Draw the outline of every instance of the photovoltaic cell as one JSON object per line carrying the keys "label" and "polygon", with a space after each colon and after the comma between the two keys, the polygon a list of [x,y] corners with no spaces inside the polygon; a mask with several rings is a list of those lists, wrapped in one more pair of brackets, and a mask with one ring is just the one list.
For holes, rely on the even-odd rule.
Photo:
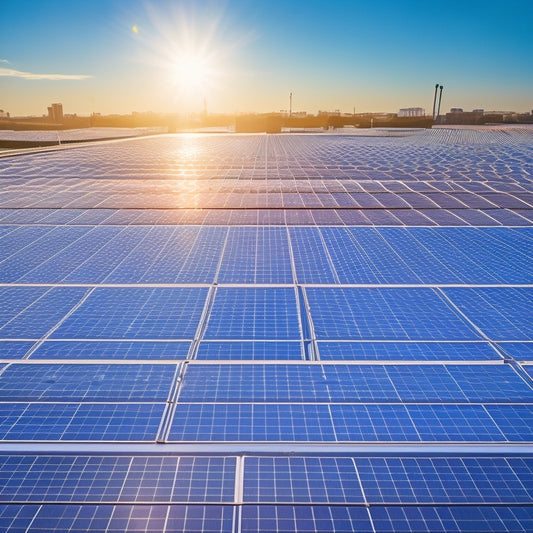
{"label": "photovoltaic cell", "polygon": [[456,342],[433,342],[429,343],[419,342],[404,342],[400,343],[388,342],[341,342],[319,341],[318,346],[320,359],[325,361],[380,360],[385,361],[389,360],[408,361],[435,361],[458,360],[471,361],[501,359],[498,353],[493,349],[489,343],[473,342],[466,343]]}
{"label": "photovoltaic cell", "polygon": [[334,531],[370,533],[374,532],[367,509],[363,507],[333,506],[294,506],[244,505],[242,511],[242,518],[241,529],[243,533],[273,532],[293,532],[297,533],[310,532],[329,532]]}
{"label": "photovoltaic cell", "polygon": [[119,365],[97,364],[12,364],[0,377],[0,401],[78,401],[82,402],[99,401],[142,401],[167,401],[176,373],[176,365],[137,365],[123,364]]}
{"label": "photovoltaic cell", "polygon": [[3,341],[1,344],[1,353],[0,358],[5,359],[19,359],[24,357],[28,352],[34,344],[34,342],[12,341]]}
{"label": "photovoltaic cell", "polygon": [[489,288],[454,288],[444,289],[444,292],[473,323],[482,330],[485,335],[494,340],[533,340],[533,316],[530,311],[533,307],[533,289],[527,288],[493,287]]}
{"label": "photovoltaic cell", "polygon": [[358,503],[364,501],[353,460],[349,458],[321,457],[246,457],[244,467],[244,484],[243,491],[244,501],[254,503],[280,502],[303,503]]}
{"label": "photovoltaic cell", "polygon": [[133,360],[186,359],[191,342],[175,341],[50,341],[44,341],[31,355],[31,359],[63,359],[73,360],[79,359],[96,360],[100,359]]}
{"label": "photovoltaic cell", "polygon": [[518,361],[529,361],[533,360],[533,342],[501,342],[497,345],[505,357],[511,357]]}
{"label": "photovoltaic cell", "polygon": [[182,404],[177,405],[169,436],[169,441],[306,441],[335,441],[328,405],[294,404]]}
{"label": "photovoltaic cell", "polygon": [[188,502],[233,502],[235,483],[235,457],[227,457],[115,456],[69,456],[51,455],[47,456],[17,455],[11,456],[0,456],[0,475],[4,482],[0,490],[0,497],[5,503],[10,501],[84,503],[123,502],[127,503]]}
{"label": "photovoltaic cell", "polygon": [[[19,339],[29,338],[38,339],[45,335],[65,317],[67,313],[75,307],[88,292],[88,288],[76,287],[34,288],[28,292],[26,287],[7,287],[0,292],[0,300],[7,310],[8,317],[2,317],[2,327],[0,327],[0,338],[10,339],[21,338]],[[11,308],[13,300],[18,301],[19,296],[24,300],[14,305],[14,313]],[[29,296],[31,299],[30,303],[25,299]]]}
{"label": "photovoltaic cell", "polygon": [[370,507],[370,514],[376,531],[384,532],[392,531],[445,533],[467,531],[509,531],[525,533],[533,527],[533,507],[492,507],[488,506],[478,507],[470,505],[468,506],[433,507]]}
{"label": "photovoltaic cell", "polygon": [[479,340],[479,335],[435,290],[426,288],[341,288],[337,289],[307,288],[310,311],[318,340],[366,339],[373,340]]}
{"label": "photovoltaic cell", "polygon": [[37,403],[2,403],[0,407],[1,416],[0,423],[0,437],[7,441],[86,441],[154,441],[160,423],[164,408],[163,404],[89,404],[59,403],[55,404]]}
{"label": "photovoltaic cell", "polygon": [[296,340],[300,338],[300,333],[295,293],[292,288],[218,288],[210,315],[204,339],[209,340],[223,339],[234,340],[264,340],[268,339],[277,340]]}
{"label": "photovoltaic cell", "polygon": [[197,355],[197,360],[302,360],[302,352],[301,343],[297,341],[290,342],[244,341],[226,341],[222,342],[212,341],[205,341],[200,343]]}
{"label": "photovoltaic cell", "polygon": [[508,441],[533,441],[533,405],[490,405],[485,408],[489,414],[498,426]]}
{"label": "photovoltaic cell", "polygon": [[110,339],[182,339],[193,338],[205,303],[208,289],[176,288],[144,288],[97,288],[77,310],[53,333],[52,337],[62,339],[85,339],[89,338]]}
{"label": "photovoltaic cell", "polygon": [[413,503],[417,504],[440,503],[486,504],[511,503],[525,503],[531,501],[533,488],[530,484],[533,474],[533,464],[531,458],[477,457],[404,457],[395,458],[385,457],[358,457],[354,460],[367,502],[374,503]]}

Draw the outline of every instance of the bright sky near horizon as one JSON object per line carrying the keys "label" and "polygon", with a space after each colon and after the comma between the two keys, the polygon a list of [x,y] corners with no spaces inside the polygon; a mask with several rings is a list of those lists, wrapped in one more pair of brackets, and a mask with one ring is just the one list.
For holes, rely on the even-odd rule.
{"label": "bright sky near horizon", "polygon": [[395,111],[402,107],[422,107],[431,114],[435,82],[444,85],[442,111],[452,108],[529,111],[533,110],[533,73],[532,0],[447,0],[435,3],[424,0],[305,0],[89,0],[0,0],[0,107],[13,115],[44,114],[51,102],[62,102],[65,113],[129,113],[133,111],[180,112],[200,111],[206,105],[209,112],[278,111],[289,107],[289,92],[293,93],[293,111],[339,110],[346,112]]}

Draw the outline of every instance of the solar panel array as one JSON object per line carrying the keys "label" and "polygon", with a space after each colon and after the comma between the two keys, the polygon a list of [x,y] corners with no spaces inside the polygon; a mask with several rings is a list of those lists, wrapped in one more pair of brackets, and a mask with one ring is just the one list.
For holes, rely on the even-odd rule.
{"label": "solar panel array", "polygon": [[206,531],[210,532],[337,531],[532,531],[533,519],[533,132],[517,130],[431,130],[390,137],[327,135],[175,135],[96,144],[0,158],[0,529],[13,533],[32,531]]}

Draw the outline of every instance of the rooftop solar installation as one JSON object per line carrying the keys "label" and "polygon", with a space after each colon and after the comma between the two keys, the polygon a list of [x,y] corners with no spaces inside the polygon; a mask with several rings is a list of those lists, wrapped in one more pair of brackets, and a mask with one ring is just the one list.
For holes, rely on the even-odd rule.
{"label": "rooftop solar installation", "polygon": [[161,135],[0,156],[0,527],[8,533],[70,531],[244,532],[417,531],[532,531],[533,523],[533,130],[493,128],[376,131],[370,136],[343,134],[263,134]]}

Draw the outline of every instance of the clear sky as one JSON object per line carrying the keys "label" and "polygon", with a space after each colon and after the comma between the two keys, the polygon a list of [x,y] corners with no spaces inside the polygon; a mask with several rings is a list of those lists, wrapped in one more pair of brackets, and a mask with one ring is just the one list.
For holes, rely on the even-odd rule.
{"label": "clear sky", "polygon": [[423,107],[431,114],[435,82],[444,85],[442,108],[529,111],[533,110],[533,0],[344,0],[217,0],[0,0],[0,107],[13,115],[46,113],[47,104],[62,101],[65,113],[129,113],[133,111],[196,112],[206,105],[209,112],[278,111],[289,107],[289,93],[293,91],[293,110],[385,111],[395,112],[402,107]]}

